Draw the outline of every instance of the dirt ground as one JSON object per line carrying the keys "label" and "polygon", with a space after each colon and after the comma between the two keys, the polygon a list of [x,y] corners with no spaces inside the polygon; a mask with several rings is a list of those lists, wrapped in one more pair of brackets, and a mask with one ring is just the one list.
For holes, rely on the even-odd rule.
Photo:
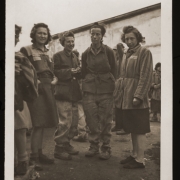
{"label": "dirt ground", "polygon": [[[57,159],[55,159],[55,163],[52,165],[43,165],[44,171],[39,172],[40,176],[39,180],[160,180],[160,159],[159,161],[160,154],[160,123],[156,122],[151,122],[151,133],[147,133],[147,146],[145,155],[146,165],[146,169],[132,169],[134,170],[124,169],[120,163],[118,162],[130,154],[131,146],[130,135],[117,135],[113,131],[112,136],[111,144],[112,148],[112,157],[108,160],[100,160],[97,156],[90,158],[85,157],[85,153],[89,147],[89,142],[76,142],[72,141],[72,145],[80,151],[79,155],[73,156],[73,160],[69,161],[65,161]],[[44,139],[44,153],[48,155],[49,157],[53,157],[54,147],[53,135],[55,129],[46,129]],[[29,143],[29,137],[28,140],[28,151],[30,146]]]}

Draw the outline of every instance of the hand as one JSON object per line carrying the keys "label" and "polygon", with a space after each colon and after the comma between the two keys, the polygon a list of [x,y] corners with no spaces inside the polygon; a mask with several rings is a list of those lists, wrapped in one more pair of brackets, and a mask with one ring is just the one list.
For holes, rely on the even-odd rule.
{"label": "hand", "polygon": [[55,75],[53,78],[53,81],[51,83],[52,85],[56,85],[58,81],[58,79]]}
{"label": "hand", "polygon": [[161,87],[161,85],[159,83],[158,85],[154,85],[154,89],[157,89]]}
{"label": "hand", "polygon": [[42,82],[39,80],[37,80],[37,83],[40,84]]}
{"label": "hand", "polygon": [[21,64],[17,61],[19,60],[15,60],[15,73],[16,75],[20,75],[21,71],[22,71],[21,66]]}
{"label": "hand", "polygon": [[141,100],[137,98],[134,98],[133,101],[133,105],[137,106],[138,105],[141,103]]}

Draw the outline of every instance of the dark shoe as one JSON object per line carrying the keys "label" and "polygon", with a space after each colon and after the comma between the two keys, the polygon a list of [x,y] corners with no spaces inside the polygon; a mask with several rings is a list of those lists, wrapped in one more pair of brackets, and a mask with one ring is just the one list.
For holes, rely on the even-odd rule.
{"label": "dark shoe", "polygon": [[39,162],[45,164],[53,164],[54,163],[54,159],[51,159],[47,157],[47,156],[43,154],[39,154]]}
{"label": "dark shoe", "polygon": [[86,152],[85,156],[88,157],[92,157],[96,155],[97,154],[99,154],[99,150],[97,150],[93,148],[90,147],[88,151]]}
{"label": "dark shoe", "polygon": [[14,171],[15,175],[25,175],[27,171],[28,166],[28,162],[26,161],[21,161],[23,162],[19,162],[18,164],[15,168],[15,173]]}
{"label": "dark shoe", "polygon": [[132,169],[141,168],[145,168],[145,165],[142,163],[137,162],[134,158],[133,160],[123,166],[123,168]]}
{"label": "dark shoe", "polygon": [[100,159],[103,160],[107,160],[111,157],[111,153],[107,151],[102,151],[99,156]]}
{"label": "dark shoe", "polygon": [[54,157],[58,159],[65,160],[72,160],[72,159],[71,155],[66,152],[61,152],[63,153],[54,153]]}
{"label": "dark shoe", "polygon": [[68,145],[64,147],[65,151],[69,154],[71,155],[75,155],[79,154],[79,151],[75,150],[75,149],[72,145],[68,144]]}
{"label": "dark shoe", "polygon": [[130,134],[126,132],[122,129],[121,130],[116,132],[116,135],[125,135]]}
{"label": "dark shoe", "polygon": [[71,154],[70,156],[65,150],[64,147],[61,147],[55,146],[54,155],[55,158],[63,160],[72,160]]}
{"label": "dark shoe", "polygon": [[33,165],[35,170],[38,171],[42,171],[43,169],[39,162],[39,158],[38,157],[34,158],[36,157],[31,158],[30,156],[29,166],[32,166]]}
{"label": "dark shoe", "polygon": [[120,161],[120,164],[124,164],[128,163],[136,158],[133,158],[135,157],[130,156],[125,159]]}

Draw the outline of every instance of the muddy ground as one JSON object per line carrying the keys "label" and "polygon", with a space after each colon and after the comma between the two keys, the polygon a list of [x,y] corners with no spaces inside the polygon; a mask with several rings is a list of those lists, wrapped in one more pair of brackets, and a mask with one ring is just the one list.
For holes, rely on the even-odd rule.
{"label": "muddy ground", "polygon": [[[160,178],[160,158],[159,160],[160,154],[160,123],[156,122],[151,122],[151,133],[147,133],[147,146],[145,155],[146,163],[146,169],[137,169],[131,170],[127,169],[123,169],[122,165],[118,163],[124,158],[130,154],[131,146],[130,135],[116,135],[116,133],[112,133],[112,139],[111,143],[112,149],[112,157],[108,160],[103,161],[98,158],[98,155],[92,158],[86,158],[84,153],[88,150],[89,144],[88,142],[76,142],[72,141],[73,146],[80,151],[79,155],[73,156],[73,160],[69,161],[65,161],[57,159],[55,159],[55,163],[52,165],[43,165],[44,171],[39,172],[40,176],[39,180],[159,180]],[[54,129],[45,129],[44,146],[44,153],[48,155],[49,157],[53,157],[54,145],[53,139]],[[28,151],[30,146],[29,143],[29,137],[28,140]]]}

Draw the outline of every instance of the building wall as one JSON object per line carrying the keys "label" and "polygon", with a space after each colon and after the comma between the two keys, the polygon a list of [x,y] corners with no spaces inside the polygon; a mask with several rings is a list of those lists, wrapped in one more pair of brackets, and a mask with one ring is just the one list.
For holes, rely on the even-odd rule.
{"label": "building wall", "polygon": [[[148,12],[129,18],[115,22],[110,23],[106,25],[106,33],[104,38],[103,39],[103,43],[106,44],[112,48],[117,44],[117,43],[122,42],[121,39],[122,30],[124,26],[131,25],[135,26],[142,34],[145,38],[145,42],[147,42],[142,46],[145,46],[149,48],[152,53],[153,57],[153,61],[154,65],[158,62],[161,62],[161,11],[162,10],[159,9]],[[75,49],[77,49],[80,53],[80,54],[84,51],[89,47],[91,43],[90,36],[90,32],[91,31],[87,30],[75,34]],[[63,48],[60,44],[58,38],[51,43],[50,48],[52,52],[53,53],[54,53],[63,49]]]}

